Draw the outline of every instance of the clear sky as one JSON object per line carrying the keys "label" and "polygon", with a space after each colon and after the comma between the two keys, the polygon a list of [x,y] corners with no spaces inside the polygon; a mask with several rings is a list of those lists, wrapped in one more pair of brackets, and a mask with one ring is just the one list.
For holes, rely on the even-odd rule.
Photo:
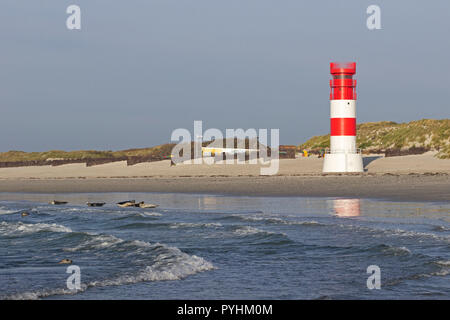
{"label": "clear sky", "polygon": [[[357,61],[358,122],[389,120],[403,122],[425,118],[450,118],[450,0],[427,1],[337,0],[306,1],[294,0],[45,0],[38,1],[0,0],[0,151],[17,150],[30,151],[92,149],[116,150],[126,148],[151,146],[169,142],[172,130],[179,128],[193,129],[193,120],[203,120],[204,128],[279,128],[281,144],[299,144],[311,136],[328,133],[329,128],[329,61]],[[81,6],[82,29],[70,31],[66,27],[66,9],[71,3]],[[368,30],[366,26],[366,8],[374,3],[381,7],[381,30]]]}

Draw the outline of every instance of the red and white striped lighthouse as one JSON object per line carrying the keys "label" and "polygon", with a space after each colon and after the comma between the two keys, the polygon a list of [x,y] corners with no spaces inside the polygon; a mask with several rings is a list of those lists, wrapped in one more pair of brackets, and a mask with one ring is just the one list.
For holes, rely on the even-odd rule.
{"label": "red and white striped lighthouse", "polygon": [[363,172],[363,165],[361,152],[356,147],[356,80],[352,79],[356,71],[356,62],[342,63],[332,62],[330,65],[330,71],[333,78],[330,82],[330,149],[325,155],[323,167],[323,172]]}

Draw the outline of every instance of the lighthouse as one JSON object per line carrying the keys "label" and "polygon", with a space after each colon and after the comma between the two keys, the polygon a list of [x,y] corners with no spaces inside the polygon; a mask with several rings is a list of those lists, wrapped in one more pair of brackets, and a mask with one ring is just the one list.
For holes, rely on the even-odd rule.
{"label": "lighthouse", "polygon": [[323,169],[323,173],[344,172],[363,172],[363,164],[361,152],[356,146],[356,81],[352,78],[356,71],[356,62],[350,62],[342,63],[333,61],[330,65],[330,71],[332,78],[330,81],[330,148],[326,153],[324,158]]}

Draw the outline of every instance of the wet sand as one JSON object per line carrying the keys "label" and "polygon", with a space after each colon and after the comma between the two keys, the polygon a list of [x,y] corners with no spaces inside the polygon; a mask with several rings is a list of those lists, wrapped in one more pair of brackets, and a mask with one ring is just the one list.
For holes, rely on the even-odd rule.
{"label": "wet sand", "polygon": [[80,179],[6,180],[0,181],[0,192],[62,193],[79,192],[165,192],[215,194],[253,196],[308,196],[387,199],[402,201],[450,201],[450,176],[446,174],[426,175],[415,174],[411,175],[375,175],[363,174],[352,176],[274,176],[252,177],[183,177],[161,178],[115,178]]}

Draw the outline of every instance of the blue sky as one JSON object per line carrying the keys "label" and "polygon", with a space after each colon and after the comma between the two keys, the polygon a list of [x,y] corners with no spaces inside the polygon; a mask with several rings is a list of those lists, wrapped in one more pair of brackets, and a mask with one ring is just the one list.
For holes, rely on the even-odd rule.
{"label": "blue sky", "polygon": [[[450,1],[432,1],[324,0],[320,1],[278,0],[139,0],[121,1],[91,0],[47,0],[37,1],[1,0],[0,5],[0,151],[17,150],[28,151],[94,149],[114,150],[155,145],[169,142],[172,130],[179,128],[193,129],[193,120],[203,120],[203,128],[279,128],[281,144],[297,144],[314,135],[327,133],[329,129],[329,61],[357,61],[358,98],[357,107],[358,122],[389,120],[399,122],[428,118],[450,118],[450,41]],[[66,28],[66,8],[71,4],[80,5],[82,14],[82,31],[71,31]],[[366,8],[372,4],[380,5],[382,30],[369,31],[366,26]]]}

